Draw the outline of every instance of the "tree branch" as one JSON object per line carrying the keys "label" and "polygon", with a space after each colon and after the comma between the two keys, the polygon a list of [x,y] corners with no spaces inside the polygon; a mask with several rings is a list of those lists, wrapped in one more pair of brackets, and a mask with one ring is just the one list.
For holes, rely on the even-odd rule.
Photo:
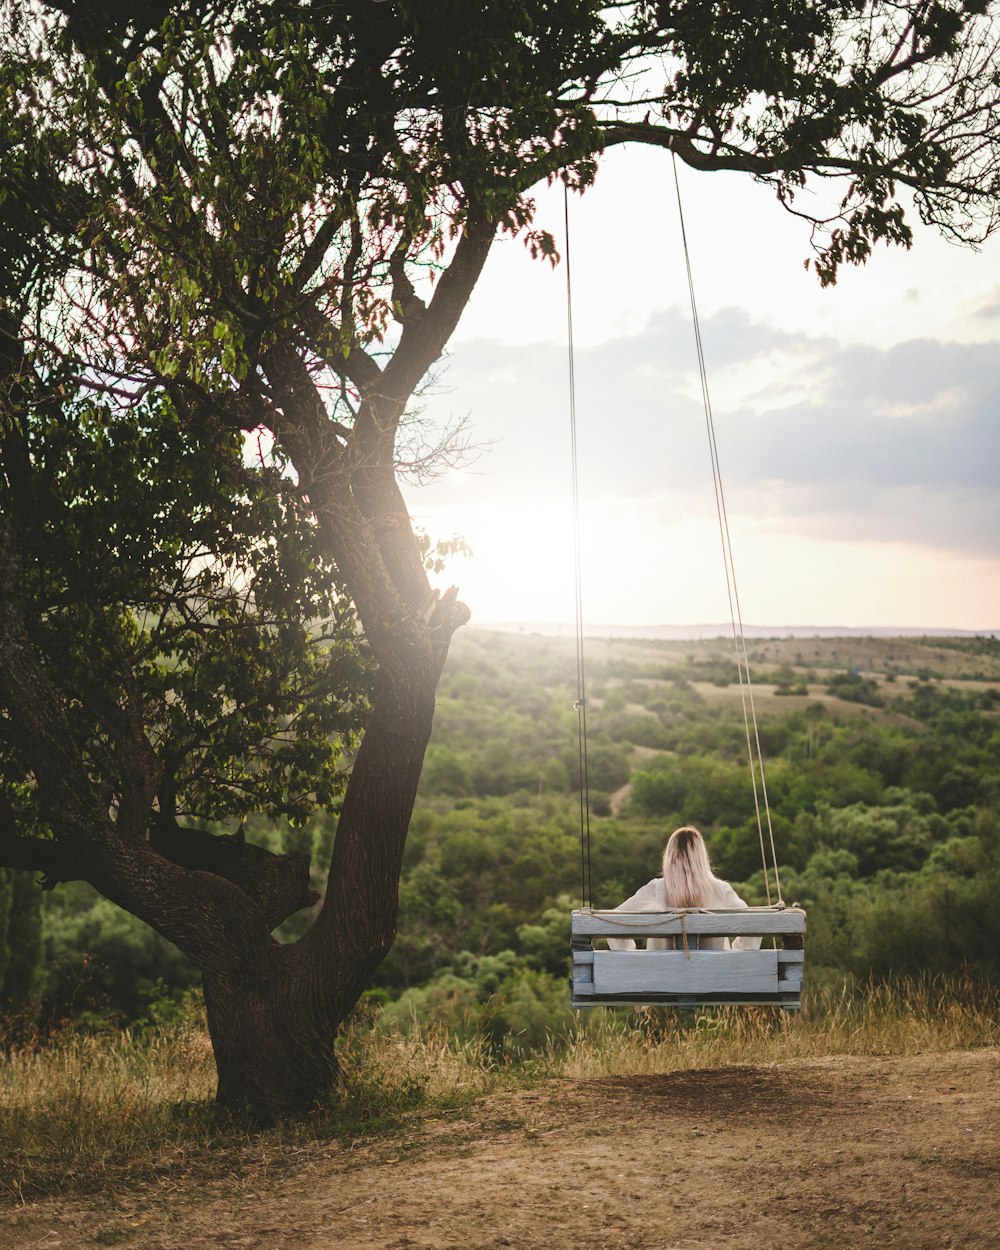
{"label": "tree branch", "polygon": [[172,815],[160,813],[151,830],[150,846],[169,861],[189,870],[211,873],[236,885],[259,909],[270,932],[296,912],[316,904],[320,895],[310,887],[310,856],[304,852],[277,854],[245,841],[241,834],[214,835],[202,829],[180,826]]}
{"label": "tree branch", "polygon": [[406,320],[397,350],[382,372],[379,395],[399,407],[399,414],[429,368],[440,357],[466,306],[485,264],[497,232],[497,222],[471,210],[452,260],[438,281],[434,294],[423,315]]}

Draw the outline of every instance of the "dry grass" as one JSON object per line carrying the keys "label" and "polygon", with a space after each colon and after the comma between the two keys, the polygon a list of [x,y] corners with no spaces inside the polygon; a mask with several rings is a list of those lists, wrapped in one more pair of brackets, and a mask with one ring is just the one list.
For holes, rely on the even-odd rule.
{"label": "dry grass", "polygon": [[907,979],[858,992],[847,989],[818,991],[806,996],[802,1013],[784,1013],[762,1008],[722,1008],[698,1014],[654,1010],[634,1013],[630,1019],[604,1014],[587,1027],[580,1028],[564,1043],[554,1039],[547,1050],[546,1063],[554,1075],[569,1077],[645,1074],[738,1064],[764,1064],[831,1055],[900,1055],[1000,1045],[1000,986],[979,986],[967,981],[952,982],[942,978]]}
{"label": "dry grass", "polygon": [[211,1047],[201,1021],[194,1015],[172,1026],[138,1035],[129,1030],[92,1032],[66,1030],[44,1041],[35,1040],[8,1047],[0,1059],[0,1189],[15,1198],[63,1187],[88,1188],[101,1186],[110,1172],[127,1172],[133,1164],[146,1173],[167,1166],[179,1151],[209,1143],[213,1135],[211,1110],[215,1076]]}
{"label": "dry grass", "polygon": [[200,1001],[195,997],[182,1020],[143,1031],[66,1029],[56,1034],[0,1049],[0,1194],[17,1203],[55,1192],[121,1190],[159,1176],[227,1176],[236,1184],[292,1163],[305,1145],[333,1138],[352,1139],[397,1128],[417,1107],[459,1105],[515,1079],[513,1071],[492,1061],[481,1038],[463,1042],[431,1027],[405,1037],[373,1033],[370,1020],[361,1019],[347,1032],[340,1047],[343,1080],[325,1107],[304,1121],[264,1131],[217,1114],[214,1104],[215,1068]]}
{"label": "dry grass", "polygon": [[680,1069],[770,1063],[835,1054],[907,1054],[1000,1045],[1000,988],[929,978],[855,992],[816,991],[801,1014],[782,1014],[763,1009],[721,1009],[699,1014],[661,1011],[580,1014],[571,1029],[519,1064],[509,1063],[482,1036],[463,1041],[431,1026],[402,1035],[371,1029],[371,1019],[358,1021],[340,1045],[344,1081],[329,1105],[305,1122],[261,1133],[215,1117],[211,1101],[215,1072],[203,1022],[195,1008],[181,1021],[142,1034],[65,1032],[40,1044],[7,1047],[0,1060],[0,1191],[17,1202],[47,1193],[130,1187],[159,1176],[239,1177],[290,1165],[310,1143],[337,1138],[352,1140],[414,1124],[414,1114],[468,1103],[484,1093],[539,1079],[661,1073]]}

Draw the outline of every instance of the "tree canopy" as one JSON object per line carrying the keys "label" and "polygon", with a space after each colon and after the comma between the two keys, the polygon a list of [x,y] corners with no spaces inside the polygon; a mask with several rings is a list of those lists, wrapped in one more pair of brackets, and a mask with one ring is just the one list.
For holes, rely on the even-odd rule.
{"label": "tree canopy", "polygon": [[[120,410],[96,401],[49,401],[11,413],[2,437],[7,573],[18,586],[18,609],[43,672],[65,707],[67,728],[95,787],[115,808],[122,829],[145,832],[153,802],[161,822],[181,817],[220,821],[258,811],[302,820],[316,803],[332,806],[346,785],[345,765],[367,711],[368,661],[331,565],[318,549],[317,531],[291,484],[277,469],[246,465],[239,437],[230,433],[209,457],[185,439],[176,415],[163,397]],[[43,826],[36,776],[14,734],[3,745],[9,804],[27,828]],[[21,835],[6,849],[9,860],[44,869],[54,879],[83,872],[69,848]]]}

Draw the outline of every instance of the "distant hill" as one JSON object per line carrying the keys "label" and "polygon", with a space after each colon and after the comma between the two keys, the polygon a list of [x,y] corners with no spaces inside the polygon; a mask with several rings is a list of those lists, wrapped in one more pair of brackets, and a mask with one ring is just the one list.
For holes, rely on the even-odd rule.
{"label": "distant hill", "polygon": [[[889,638],[950,637],[960,638],[1000,637],[1000,629],[972,630],[918,627],[774,626],[743,625],[744,637],[751,638],[871,637]],[[584,628],[585,636],[603,638],[610,637],[683,641],[708,639],[732,636],[731,624],[647,625],[587,624]],[[573,637],[576,629],[571,623],[537,622],[502,622],[496,623],[473,621],[475,628],[486,631],[522,634],[535,634],[552,637]]]}

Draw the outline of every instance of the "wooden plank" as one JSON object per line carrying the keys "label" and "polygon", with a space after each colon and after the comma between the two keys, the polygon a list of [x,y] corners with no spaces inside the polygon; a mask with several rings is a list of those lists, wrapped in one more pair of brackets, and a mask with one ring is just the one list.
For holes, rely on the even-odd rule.
{"label": "wooden plank", "polygon": [[733,935],[802,934],[805,930],[805,913],[799,909],[772,910],[768,909],[739,909],[728,911],[702,912],[605,912],[573,911],[572,916],[572,932],[574,936],[617,936],[621,937],[676,936],[681,933],[682,924],[688,934]]}
{"label": "wooden plank", "polygon": [[[581,985],[586,984],[593,985],[593,958],[587,961],[574,959],[572,970],[572,980],[574,985]],[[594,952],[590,952],[591,956]]]}
{"label": "wooden plank", "polygon": [[593,979],[596,994],[704,994],[773,994],[777,992],[777,952],[772,950],[692,952],[689,956],[682,951],[595,951]]}
{"label": "wooden plank", "polygon": [[676,910],[659,912],[573,911],[573,935],[592,936],[620,935],[615,932],[620,926],[625,936],[650,932],[676,935],[680,932],[682,919],[687,933],[754,935],[793,933],[797,934],[805,932],[805,913],[799,909],[776,911],[769,909],[734,909],[714,911],[683,912]]}
{"label": "wooden plank", "polygon": [[656,993],[648,990],[638,994],[613,994],[606,991],[598,994],[592,982],[574,978],[571,983],[571,1006],[584,1007],[601,1005],[615,1007],[628,1007],[642,1005],[667,1005],[687,1009],[716,1005],[775,1005],[793,1008],[801,1007],[801,984],[780,979],[776,982],[776,992],[769,991],[755,994],[744,991],[734,994],[707,994],[695,996],[691,992],[677,993]]}
{"label": "wooden plank", "polygon": [[739,995],[719,995],[708,997],[653,995],[649,994],[631,997],[619,996],[584,996],[571,999],[571,1006],[580,1009],[600,1006],[614,1008],[648,1006],[667,1006],[682,1010],[698,1010],[713,1006],[773,1006],[788,1010],[798,1010],[801,1006],[800,995],[782,993],[753,996]]}

